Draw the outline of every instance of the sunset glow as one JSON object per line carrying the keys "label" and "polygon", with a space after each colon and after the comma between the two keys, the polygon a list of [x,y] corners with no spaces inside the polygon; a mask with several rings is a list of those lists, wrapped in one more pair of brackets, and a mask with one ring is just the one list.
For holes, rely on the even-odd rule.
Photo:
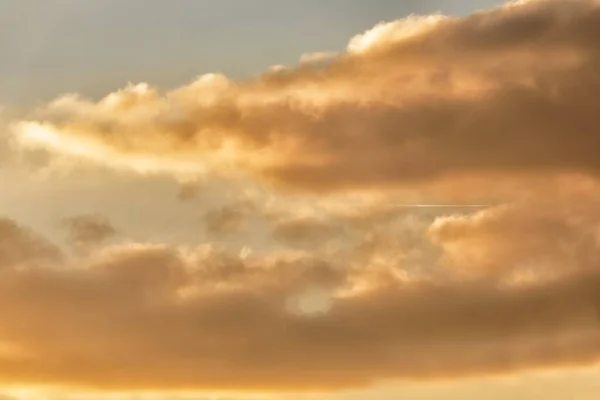
{"label": "sunset glow", "polygon": [[600,73],[600,4],[597,0],[447,1],[330,0],[322,3],[281,0],[149,1],[145,0],[29,1],[0,0],[0,285],[0,400],[460,400],[600,399],[600,149],[598,130]]}

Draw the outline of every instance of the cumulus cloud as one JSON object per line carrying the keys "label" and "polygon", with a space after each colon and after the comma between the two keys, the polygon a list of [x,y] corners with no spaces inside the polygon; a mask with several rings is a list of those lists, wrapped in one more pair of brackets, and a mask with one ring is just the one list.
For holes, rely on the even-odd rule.
{"label": "cumulus cloud", "polygon": [[347,50],[325,65],[302,64],[298,67],[273,70],[253,80],[234,81],[220,75],[206,75],[191,84],[164,94],[146,84],[127,87],[96,102],[74,95],[62,96],[29,120],[15,125],[16,141],[23,147],[41,148],[118,168],[131,169],[144,173],[172,173],[179,176],[210,174],[251,174],[272,183],[298,188],[329,190],[343,188],[394,185],[461,173],[575,171],[597,175],[598,171],[595,94],[598,88],[600,5],[595,1],[537,0],[517,3],[459,18],[439,16],[415,17],[380,25],[352,39]]}
{"label": "cumulus cloud", "polygon": [[[271,191],[252,180],[239,180],[252,189],[238,200],[205,211],[202,221],[210,239],[236,233],[257,224],[246,238],[259,246],[199,243],[196,247],[126,241],[105,244],[117,232],[107,219],[90,214],[65,221],[70,242],[87,244],[76,254],[63,254],[56,245],[6,218],[0,222],[0,378],[16,383],[73,385],[126,389],[334,389],[363,386],[386,380],[474,376],[532,368],[590,364],[600,362],[600,193],[595,91],[600,88],[600,6],[597,1],[529,0],[458,18],[436,15],[383,23],[353,38],[343,54],[306,56],[296,68],[275,68],[254,79],[235,81],[214,73],[166,94],[146,84],[131,85],[96,102],[76,95],[63,96],[14,126],[15,144],[21,148],[41,148],[57,155],[144,174],[169,173],[186,183],[245,174],[281,188],[304,189],[306,193]],[[486,207],[418,209],[403,206],[426,199],[442,204],[475,199]],[[181,199],[194,197],[194,186],[185,186]]]}
{"label": "cumulus cloud", "polygon": [[[519,246],[521,242],[552,225],[573,253],[564,253],[581,263],[567,266],[561,275],[521,282],[504,280],[511,272],[473,275],[438,273],[374,275],[368,258],[348,263],[343,251],[377,252],[385,265],[394,264],[394,253],[385,243],[397,234],[372,236],[370,251],[362,245],[327,256],[287,250],[275,250],[239,256],[208,244],[193,248],[129,242],[98,248],[75,258],[53,258],[51,264],[31,264],[49,244],[6,220],[3,241],[23,250],[1,257],[3,268],[0,277],[0,341],[21,351],[0,354],[0,376],[9,381],[24,384],[65,384],[114,389],[334,389],[368,385],[383,380],[467,376],[520,370],[526,368],[596,363],[600,358],[600,272],[597,261],[598,246],[589,258],[571,237],[586,234],[598,221],[584,223],[564,228],[565,215],[540,213],[544,218],[501,208],[467,216],[437,220],[429,229],[447,257],[456,255],[446,244],[460,239],[467,248],[472,237],[504,237],[501,249],[516,249],[516,256],[495,250],[495,242],[483,243],[488,257],[506,257],[497,261],[514,262],[524,255],[542,255],[557,242],[550,234],[537,239],[548,243]],[[518,217],[531,230],[520,232],[510,230]],[[540,265],[548,265],[548,258],[536,258]],[[395,267],[400,271],[407,268],[400,260]],[[478,258],[483,269],[488,265]],[[31,268],[19,267],[30,262]]]}
{"label": "cumulus cloud", "polygon": [[444,249],[446,257],[445,261],[448,267],[457,266],[473,273],[486,273],[495,272],[504,274],[508,271],[528,271],[534,276],[549,274],[564,273],[589,266],[596,267],[597,253],[600,248],[600,214],[596,205],[600,199],[597,185],[588,180],[580,181],[573,179],[543,190],[534,192],[533,196],[507,204],[482,210],[472,215],[464,216],[444,216],[437,219],[429,229],[428,234],[432,240]]}

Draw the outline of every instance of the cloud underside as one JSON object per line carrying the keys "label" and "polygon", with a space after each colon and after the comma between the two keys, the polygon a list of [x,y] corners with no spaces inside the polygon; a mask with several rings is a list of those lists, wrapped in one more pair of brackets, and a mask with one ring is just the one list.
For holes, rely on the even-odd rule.
{"label": "cloud underside", "polygon": [[460,18],[439,16],[413,17],[380,25],[352,39],[346,52],[317,63],[311,62],[288,68],[275,68],[254,79],[235,81],[220,75],[205,75],[189,85],[164,94],[144,83],[112,93],[96,103],[72,94],[57,99],[27,121],[15,125],[17,141],[22,147],[38,147],[111,167],[145,173],[167,173],[181,176],[249,174],[267,182],[296,189],[329,190],[400,185],[460,174],[575,172],[598,175],[600,164],[596,151],[600,144],[596,131],[597,93],[600,88],[600,8],[596,1],[537,0],[512,4]]}
{"label": "cloud underside", "polygon": [[[84,385],[96,388],[301,390],[357,387],[395,379],[436,379],[513,372],[521,369],[593,364],[600,361],[600,196],[596,93],[600,87],[600,6],[597,1],[529,0],[459,18],[439,16],[413,17],[381,25],[352,39],[345,53],[306,55],[298,67],[275,68],[254,79],[235,81],[219,75],[204,75],[191,84],[165,94],[145,84],[127,87],[96,102],[73,95],[63,96],[12,127],[14,143],[20,151],[42,148],[55,157],[146,174],[169,174],[188,184],[179,196],[190,205],[201,192],[193,178],[244,176],[273,186],[255,195],[206,211],[199,220],[209,238],[225,240],[232,235],[270,244],[237,251],[208,242],[195,247],[135,242],[102,215],[90,214],[63,220],[68,242],[62,248],[8,218],[0,220],[0,380],[28,384]],[[393,206],[402,187],[442,204],[462,199],[485,200],[488,207],[426,211]],[[354,207],[350,196],[367,189],[379,196],[367,207]],[[283,187],[310,193],[288,197],[277,190]]]}
{"label": "cloud underside", "polygon": [[[508,204],[468,213],[427,217],[397,209],[382,213],[380,206],[356,214],[332,213],[326,218],[275,216],[255,205],[253,215],[270,219],[273,238],[287,244],[275,250],[237,253],[212,243],[188,248],[123,240],[115,244],[93,247],[86,252],[69,253],[12,221],[2,220],[0,251],[0,376],[7,381],[28,384],[57,384],[109,389],[225,389],[290,390],[335,389],[364,386],[387,380],[452,378],[514,372],[525,369],[594,364],[600,360],[600,238],[599,185],[544,198]],[[327,244],[344,234],[346,247],[331,250]],[[294,245],[303,245],[315,240],[307,252]]]}

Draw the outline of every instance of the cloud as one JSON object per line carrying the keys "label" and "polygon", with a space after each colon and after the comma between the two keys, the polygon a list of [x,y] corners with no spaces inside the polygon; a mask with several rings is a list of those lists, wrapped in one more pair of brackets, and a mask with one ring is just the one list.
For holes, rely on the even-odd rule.
{"label": "cloud", "polygon": [[[357,387],[395,379],[432,379],[509,372],[529,368],[592,364],[600,360],[600,272],[596,257],[587,257],[576,241],[564,241],[573,251],[558,261],[578,260],[579,264],[567,265],[559,276],[517,282],[504,279],[515,271],[474,275],[437,273],[433,259],[429,273],[395,274],[408,268],[386,244],[397,232],[381,230],[371,239],[383,244],[365,251],[363,244],[326,256],[288,250],[273,250],[239,256],[208,244],[194,248],[130,242],[96,248],[75,258],[53,258],[51,264],[31,264],[48,244],[6,220],[2,243],[16,243],[23,250],[1,258],[3,267],[0,279],[0,341],[22,351],[0,355],[0,377],[17,384],[79,385],[96,389],[134,390],[217,389],[303,390]],[[541,237],[548,243],[520,248],[517,244],[554,225],[559,239],[580,237],[599,225],[597,220],[578,223],[575,212],[572,227],[559,222],[571,219],[564,214],[532,214],[499,208],[472,215],[437,220],[429,228],[446,256],[455,255],[446,244],[461,239],[467,247],[473,237],[501,237],[513,243],[483,243],[490,256],[512,261],[523,255],[542,255],[557,242],[550,234]],[[355,263],[348,263],[346,252],[367,251],[367,255],[379,254],[390,273],[373,280],[373,260],[351,257]],[[527,231],[507,231],[520,218]],[[517,249],[516,256],[495,251],[496,244],[502,249]],[[411,236],[402,236],[398,245],[406,245]],[[536,259],[547,266],[548,258]],[[488,265],[477,258],[483,269]],[[19,268],[27,262],[33,267]],[[528,269],[515,263],[514,268]]]}
{"label": "cloud", "polygon": [[276,222],[273,228],[273,233],[274,237],[286,243],[311,244],[321,243],[332,238],[339,238],[344,236],[344,229],[333,221],[320,220],[313,217],[297,217],[289,219],[283,219]]}
{"label": "cloud", "polygon": [[[73,95],[63,96],[14,126],[15,144],[21,148],[42,148],[58,156],[144,174],[171,174],[185,183],[247,175],[286,189],[304,189],[307,193],[271,191],[251,180],[242,180],[239,200],[205,211],[202,223],[212,237],[241,233],[233,243],[185,245],[125,241],[105,243],[117,233],[106,217],[81,215],[64,221],[71,242],[84,245],[81,252],[64,254],[51,242],[6,218],[0,222],[0,378],[19,385],[47,384],[123,390],[195,389],[284,390],[340,389],[399,379],[439,379],[598,363],[600,359],[600,223],[595,91],[598,87],[600,7],[597,1],[524,0],[459,18],[439,16],[409,18],[380,25],[352,39],[346,51],[326,60],[308,60],[293,68],[275,68],[254,79],[236,81],[212,73],[167,94],[145,84],[129,86],[96,102]],[[431,201],[442,204],[471,201],[490,205],[479,208],[410,209],[401,205]],[[181,199],[194,197],[193,186],[186,186]],[[256,221],[257,229],[242,233]]]}
{"label": "cloud", "polygon": [[206,229],[211,235],[221,235],[225,234],[238,233],[247,227],[250,218],[255,211],[257,211],[257,206],[251,201],[241,201],[210,210],[205,213],[204,218]]}
{"label": "cloud", "polygon": [[600,7],[596,1],[537,0],[516,3],[458,18],[439,16],[413,17],[381,25],[352,39],[346,52],[324,65],[307,64],[270,71],[253,80],[235,81],[217,74],[204,75],[191,84],[164,94],[146,84],[127,87],[96,102],[70,95],[59,98],[29,120],[15,125],[16,140],[22,148],[40,148],[112,167],[147,173],[171,173],[177,176],[250,174],[270,183],[298,189],[323,190],[391,186],[434,179],[455,174],[578,172],[597,175],[600,166],[595,148],[600,147],[596,133],[596,94],[598,87]]}
{"label": "cloud", "polygon": [[35,266],[44,265],[60,260],[62,256],[59,248],[40,236],[19,225],[10,219],[4,218],[0,218],[0,270],[27,268]]}
{"label": "cloud", "polygon": [[600,248],[600,214],[596,206],[600,199],[597,185],[588,180],[580,181],[572,179],[564,182],[562,186],[554,183],[542,190],[532,192],[534,195],[522,200],[503,205],[482,210],[472,215],[462,216],[444,216],[439,218],[429,227],[428,234],[433,242],[441,246],[445,252],[445,263],[450,267],[464,268],[470,272],[487,274],[494,272],[505,274],[510,271],[528,271],[534,276],[538,277],[549,274],[563,273],[591,266],[595,268],[595,255]]}
{"label": "cloud", "polygon": [[327,62],[335,59],[339,54],[335,52],[317,52],[315,53],[311,53],[303,54],[300,58],[300,62],[306,64],[315,64]]}
{"label": "cloud", "polygon": [[182,182],[178,195],[178,199],[183,202],[192,200],[196,198],[200,190],[200,183],[194,182]]}
{"label": "cloud", "polygon": [[77,246],[86,246],[99,244],[116,235],[117,231],[113,226],[108,218],[104,216],[96,214],[89,214],[87,215],[81,215],[65,219],[62,224],[66,230],[69,241]]}

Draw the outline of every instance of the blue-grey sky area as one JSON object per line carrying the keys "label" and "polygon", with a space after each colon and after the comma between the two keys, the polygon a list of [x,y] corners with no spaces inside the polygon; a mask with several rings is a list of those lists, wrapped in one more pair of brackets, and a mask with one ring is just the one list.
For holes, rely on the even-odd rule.
{"label": "blue-grey sky area", "polygon": [[46,101],[64,92],[77,92],[84,95],[97,97],[131,82],[145,81],[164,88],[182,85],[205,72],[221,72],[231,76],[256,74],[273,64],[293,64],[302,53],[342,49],[351,37],[368,29],[380,21],[394,20],[412,13],[429,13],[440,11],[449,14],[463,14],[501,2],[497,0],[307,0],[303,1],[289,0],[112,0],[94,1],[72,0],[0,0],[0,104],[7,106],[29,106]]}

